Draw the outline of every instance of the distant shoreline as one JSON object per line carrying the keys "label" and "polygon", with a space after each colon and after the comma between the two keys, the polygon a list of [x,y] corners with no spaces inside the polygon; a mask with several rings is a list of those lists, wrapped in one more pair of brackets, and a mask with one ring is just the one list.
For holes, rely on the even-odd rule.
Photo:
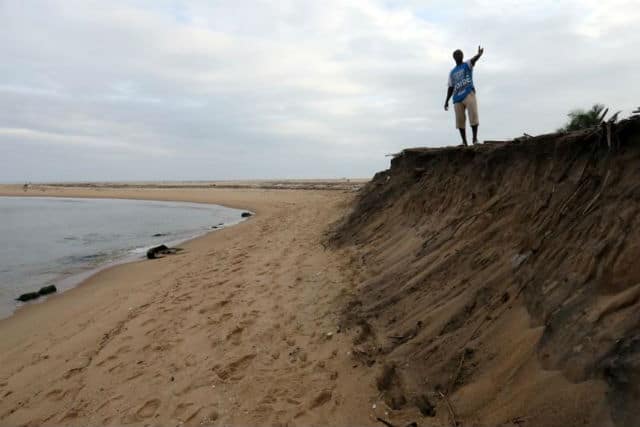
{"label": "distant shoreline", "polygon": [[[32,183],[28,184],[29,191],[41,191],[45,189],[68,188],[117,189],[133,189],[137,188],[152,189],[210,189],[214,188],[223,189],[264,189],[277,190],[281,189],[292,190],[356,190],[370,180],[369,178],[343,178],[339,179],[302,179],[290,180],[286,179],[280,180],[233,180],[211,181],[167,181],[113,182],[70,182]],[[0,184],[0,192],[5,187],[18,188],[24,192],[23,188],[24,184],[16,183],[12,184]]]}

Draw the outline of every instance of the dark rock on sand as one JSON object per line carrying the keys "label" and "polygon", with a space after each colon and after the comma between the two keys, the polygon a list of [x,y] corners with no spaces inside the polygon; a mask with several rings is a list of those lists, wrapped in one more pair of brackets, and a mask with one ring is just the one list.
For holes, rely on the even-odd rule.
{"label": "dark rock on sand", "polygon": [[163,244],[149,249],[147,252],[147,259],[155,259],[160,257],[164,255],[174,254],[183,249],[178,248],[170,248]]}
{"label": "dark rock on sand", "polygon": [[169,249],[166,245],[163,244],[149,249],[147,252],[147,258],[150,259],[154,259],[158,257],[158,255],[162,255],[166,253]]}
{"label": "dark rock on sand", "polygon": [[30,293],[26,293],[19,296],[16,300],[19,301],[25,302],[31,300],[36,299],[41,295],[36,292],[28,292]]}
{"label": "dark rock on sand", "polygon": [[243,212],[241,215],[242,219],[243,218],[249,217],[253,215],[251,212]]}
{"label": "dark rock on sand", "polygon": [[51,285],[43,287],[38,291],[39,296],[40,295],[45,295],[57,292],[57,289],[55,285]]}

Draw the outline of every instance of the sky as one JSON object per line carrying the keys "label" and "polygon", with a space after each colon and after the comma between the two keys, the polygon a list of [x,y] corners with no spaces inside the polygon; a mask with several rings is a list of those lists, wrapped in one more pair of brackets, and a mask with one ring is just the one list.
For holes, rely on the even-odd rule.
{"label": "sky", "polygon": [[387,155],[409,147],[459,144],[452,108],[444,112],[448,73],[454,65],[451,53],[459,47],[469,59],[481,44],[486,50],[473,72],[480,113],[480,139],[501,139],[553,131],[565,123],[567,111],[600,102],[627,115],[640,104],[640,91],[637,84],[640,67],[640,2],[633,0],[506,1],[502,0],[416,1],[376,0],[347,1],[139,0],[0,0],[0,182],[266,179],[368,177],[390,165]]}

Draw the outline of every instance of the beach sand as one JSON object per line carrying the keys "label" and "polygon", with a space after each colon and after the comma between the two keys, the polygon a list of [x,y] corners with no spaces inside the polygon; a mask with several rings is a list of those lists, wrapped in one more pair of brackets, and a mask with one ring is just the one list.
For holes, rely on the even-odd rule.
{"label": "beach sand", "polygon": [[[211,233],[182,245],[184,252],[157,260],[145,260],[105,269],[72,290],[18,310],[15,315],[0,322],[0,424],[5,425],[148,425],[274,425],[281,424],[312,425],[376,424],[373,407],[378,394],[370,372],[351,358],[351,339],[339,330],[340,298],[356,284],[345,251],[324,250],[322,243],[327,228],[347,210],[354,192],[342,190],[272,190],[260,188],[155,188],[135,187],[111,188],[105,187],[32,187],[25,195],[84,197],[107,197],[215,203],[254,211],[257,215],[238,225]],[[22,186],[1,186],[1,195],[23,195]]]}

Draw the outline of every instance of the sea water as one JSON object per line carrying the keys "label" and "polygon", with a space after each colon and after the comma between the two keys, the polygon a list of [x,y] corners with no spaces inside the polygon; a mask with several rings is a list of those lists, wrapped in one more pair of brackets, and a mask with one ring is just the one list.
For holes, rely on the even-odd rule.
{"label": "sea water", "polygon": [[242,211],[215,205],[177,202],[164,202],[112,199],[93,199],[38,197],[0,197],[0,318],[10,315],[20,304],[14,300],[21,294],[36,291],[45,285],[54,284],[62,291],[72,286],[98,268],[120,261],[144,257],[148,248],[162,244],[176,244],[217,228],[231,225],[240,221]]}

